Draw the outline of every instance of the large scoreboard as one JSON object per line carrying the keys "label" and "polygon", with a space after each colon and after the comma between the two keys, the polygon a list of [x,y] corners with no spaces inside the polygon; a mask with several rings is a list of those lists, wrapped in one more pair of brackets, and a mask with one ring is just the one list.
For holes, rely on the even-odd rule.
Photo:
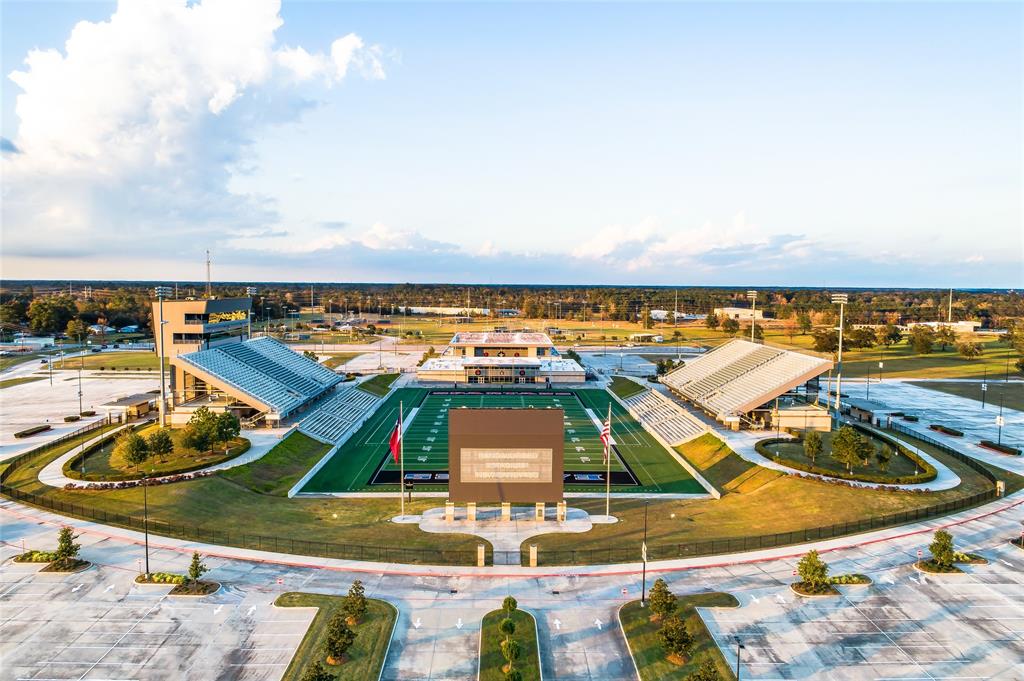
{"label": "large scoreboard", "polygon": [[557,503],[563,500],[564,458],[564,411],[559,409],[459,408],[449,410],[449,499],[456,503],[480,502]]}

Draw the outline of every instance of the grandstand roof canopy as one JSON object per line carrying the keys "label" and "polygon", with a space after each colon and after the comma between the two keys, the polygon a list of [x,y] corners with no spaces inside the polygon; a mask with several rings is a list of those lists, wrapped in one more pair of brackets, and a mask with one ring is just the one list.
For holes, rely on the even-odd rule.
{"label": "grandstand roof canopy", "polygon": [[831,361],[817,357],[756,344],[748,341],[735,339],[693,360],[662,378],[664,384],[702,408],[719,416],[726,416],[746,413],[769,402],[775,398],[829,370],[833,366]]}
{"label": "grandstand roof canopy", "polygon": [[545,347],[551,346],[552,342],[549,336],[543,333],[527,332],[462,332],[456,333],[449,345],[454,346],[519,346],[528,347],[532,346]]}
{"label": "grandstand roof canopy", "polygon": [[296,352],[271,337],[261,337],[240,342],[225,343],[211,348],[177,356],[172,362],[217,388],[229,393],[244,395],[246,402],[284,418],[299,408],[324,394],[328,390],[343,380],[343,376]]}

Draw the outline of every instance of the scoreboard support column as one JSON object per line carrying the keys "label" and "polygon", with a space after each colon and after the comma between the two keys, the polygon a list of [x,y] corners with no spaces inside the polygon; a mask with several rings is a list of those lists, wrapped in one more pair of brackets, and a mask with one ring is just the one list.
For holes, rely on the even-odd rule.
{"label": "scoreboard support column", "polygon": [[535,520],[539,522],[543,522],[545,518],[545,502],[535,502]]}
{"label": "scoreboard support column", "polygon": [[511,503],[507,502],[501,502],[501,517],[502,521],[511,521]]}

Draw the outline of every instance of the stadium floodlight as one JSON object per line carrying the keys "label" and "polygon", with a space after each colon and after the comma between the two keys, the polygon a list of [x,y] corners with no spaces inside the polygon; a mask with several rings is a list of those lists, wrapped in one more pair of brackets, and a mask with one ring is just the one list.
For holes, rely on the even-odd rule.
{"label": "stadium floodlight", "polygon": [[751,328],[751,342],[755,342],[755,331],[756,309],[757,290],[747,290],[747,299],[750,300],[752,305]]}
{"label": "stadium floodlight", "polygon": [[251,297],[257,295],[257,288],[252,286],[248,286],[245,290],[246,295]]}
{"label": "stadium floodlight", "polygon": [[171,295],[172,291],[171,287],[165,286],[158,286],[154,288],[154,293],[159,302],[159,333],[154,335],[158,337],[159,346],[160,364],[160,395],[159,414],[160,428],[166,427],[166,405],[165,382],[165,351],[164,326],[166,322],[163,315],[163,300]]}
{"label": "stadium floodlight", "polygon": [[843,334],[844,328],[844,308],[848,301],[848,294],[844,293],[833,293],[831,297],[831,303],[840,305],[840,315],[838,331],[837,381],[836,382],[836,393],[835,406],[837,418],[841,408],[841,387],[842,365]]}

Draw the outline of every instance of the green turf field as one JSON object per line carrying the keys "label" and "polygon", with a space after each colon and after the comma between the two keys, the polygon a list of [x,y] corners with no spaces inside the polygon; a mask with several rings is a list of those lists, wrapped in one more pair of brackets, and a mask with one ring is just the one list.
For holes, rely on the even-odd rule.
{"label": "green turf field", "polygon": [[463,407],[560,408],[565,412],[565,472],[571,475],[566,481],[568,491],[597,492],[604,490],[602,449],[598,428],[586,409],[601,418],[612,404],[613,434],[617,444],[612,457],[612,488],[625,492],[664,492],[701,493],[703,489],[638,423],[603,390],[561,390],[532,394],[527,391],[508,389],[503,393],[490,389],[459,393],[411,388],[398,389],[304,487],[303,492],[397,491],[398,467],[388,453],[388,439],[397,420],[400,402],[406,422],[404,446],[406,479],[414,481],[418,491],[447,491],[447,409]]}

